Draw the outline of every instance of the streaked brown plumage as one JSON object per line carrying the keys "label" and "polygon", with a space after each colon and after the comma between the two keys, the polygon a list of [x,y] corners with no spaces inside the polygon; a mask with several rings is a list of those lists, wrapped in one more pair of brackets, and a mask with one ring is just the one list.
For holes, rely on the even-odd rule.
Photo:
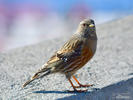
{"label": "streaked brown plumage", "polygon": [[[77,88],[82,87],[88,87],[92,85],[83,85],[79,83],[79,82],[74,75],[77,70],[81,68],[92,58],[95,53],[97,44],[97,38],[94,21],[91,19],[86,19],[82,21],[81,21],[77,30],[75,34],[73,34],[69,41],[66,42],[63,46],[63,47],[58,50],[48,61],[48,62],[43,65],[41,69],[40,68],[36,74],[28,81],[24,84],[23,83],[23,87],[24,87],[32,81],[36,79],[41,78],[47,75],[58,72],[65,74],[67,79],[68,79],[72,86],[74,90],[74,91],[81,92],[85,90],[77,90]],[[73,76],[74,79],[78,84],[80,86],[74,86],[71,80],[71,76]]]}

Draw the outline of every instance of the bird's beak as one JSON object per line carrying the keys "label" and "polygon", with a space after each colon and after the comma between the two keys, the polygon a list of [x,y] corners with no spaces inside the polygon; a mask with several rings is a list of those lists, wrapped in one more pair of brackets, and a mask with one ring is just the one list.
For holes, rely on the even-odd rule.
{"label": "bird's beak", "polygon": [[94,24],[90,24],[89,27],[91,28],[95,26]]}

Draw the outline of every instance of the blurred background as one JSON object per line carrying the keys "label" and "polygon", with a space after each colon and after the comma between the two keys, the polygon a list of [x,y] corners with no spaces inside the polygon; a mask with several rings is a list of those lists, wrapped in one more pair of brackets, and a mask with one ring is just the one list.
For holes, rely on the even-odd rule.
{"label": "blurred background", "polygon": [[0,52],[2,51],[9,50],[13,48],[15,48],[23,46],[40,42],[47,39],[51,39],[59,37],[65,34],[73,34],[73,33],[78,25],[79,22],[83,19],[89,17],[93,18],[95,20],[96,24],[100,24],[109,21],[120,18],[124,16],[132,15],[133,13],[133,0],[0,0]]}

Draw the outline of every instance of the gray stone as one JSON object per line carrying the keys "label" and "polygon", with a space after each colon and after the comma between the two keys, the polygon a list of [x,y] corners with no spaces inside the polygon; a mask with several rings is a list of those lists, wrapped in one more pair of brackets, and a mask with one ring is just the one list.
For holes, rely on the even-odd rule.
{"label": "gray stone", "polygon": [[37,80],[33,82],[25,88],[22,88],[22,84],[40,68],[42,64],[44,64],[51,56],[70,36],[65,35],[60,38],[51,40],[47,40],[41,43],[35,45],[27,46],[20,48],[14,49],[0,54],[0,99],[7,100],[133,100],[133,27],[132,29],[133,23],[133,16],[129,16],[122,19],[116,20],[103,24],[97,26],[98,42],[98,46],[96,54],[92,60],[88,64],[77,72],[77,76],[80,81],[85,84],[89,83],[95,86],[88,88],[88,92],[84,93],[69,93],[64,90],[72,89],[69,83],[66,79],[64,75],[56,74],[51,75],[47,76],[40,80]]}

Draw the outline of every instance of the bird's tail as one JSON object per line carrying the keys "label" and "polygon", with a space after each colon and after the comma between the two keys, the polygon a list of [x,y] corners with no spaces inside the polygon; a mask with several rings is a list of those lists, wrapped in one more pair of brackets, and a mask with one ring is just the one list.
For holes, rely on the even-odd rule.
{"label": "bird's tail", "polygon": [[42,78],[43,77],[51,73],[51,68],[44,68],[40,70],[36,73],[35,73],[33,77],[31,77],[31,79],[24,83],[22,87],[24,87],[36,79]]}

